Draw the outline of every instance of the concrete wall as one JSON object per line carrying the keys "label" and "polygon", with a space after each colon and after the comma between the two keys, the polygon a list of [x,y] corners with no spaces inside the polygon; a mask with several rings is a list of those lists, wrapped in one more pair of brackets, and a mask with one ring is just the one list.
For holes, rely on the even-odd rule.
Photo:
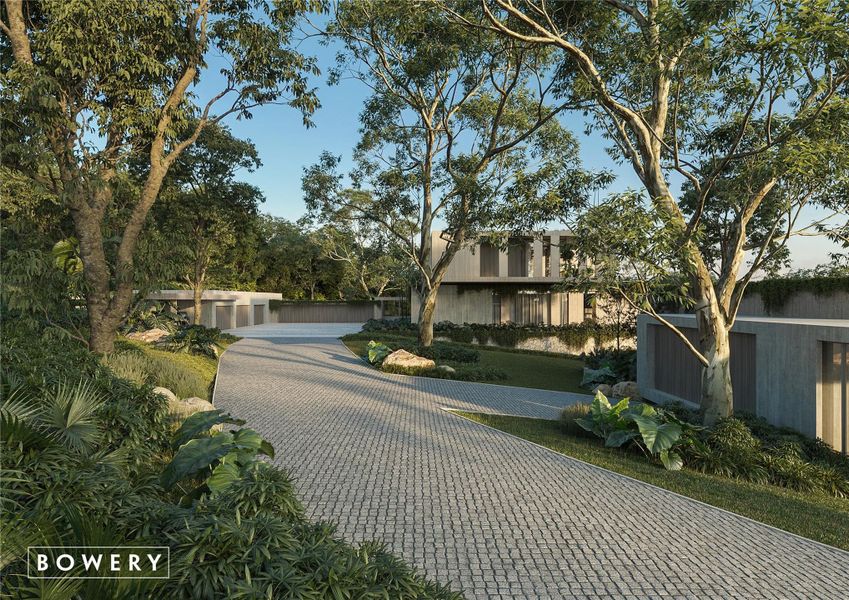
{"label": "concrete wall", "polygon": [[[805,319],[788,319],[761,317],[739,317],[731,332],[755,335],[755,413],[778,426],[790,427],[812,437],[822,436],[822,342],[849,343],[849,320]],[[653,318],[641,314],[638,318],[638,385],[643,396],[655,402],[682,400],[656,388],[654,379],[655,361],[665,361],[664,357],[655,356],[650,324],[659,325]],[[694,329],[696,325],[694,315],[664,315],[666,319],[678,327]],[[682,345],[679,351],[685,351]]]}
{"label": "concrete wall", "polygon": [[739,316],[764,316],[817,319],[849,319],[849,293],[840,291],[827,295],[816,295],[809,292],[799,292],[790,296],[780,310],[768,315],[764,307],[760,294],[755,293],[745,296],[742,301],[738,312]]}

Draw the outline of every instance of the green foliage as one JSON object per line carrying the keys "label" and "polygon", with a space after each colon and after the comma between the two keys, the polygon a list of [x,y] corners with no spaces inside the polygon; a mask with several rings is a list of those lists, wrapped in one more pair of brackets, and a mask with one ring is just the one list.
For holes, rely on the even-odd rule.
{"label": "green foliage", "polygon": [[699,471],[759,483],[767,483],[804,492],[825,493],[839,497],[849,497],[849,458],[836,452],[820,440],[813,440],[792,431],[771,426],[761,419],[746,417],[745,421],[738,418],[726,418],[698,438],[685,450],[688,466]]}
{"label": "green foliage", "polygon": [[437,341],[428,347],[424,347],[417,344],[413,346],[411,352],[419,356],[437,361],[446,361],[454,363],[477,363],[480,359],[480,352],[472,348],[468,348],[455,344],[451,344]]}
{"label": "green foliage", "polygon": [[[210,433],[210,427],[224,423],[243,424],[218,410],[190,416],[174,435],[170,435],[165,398],[117,377],[78,344],[65,339],[46,340],[28,326],[3,320],[3,388],[0,392],[0,463],[3,492],[0,504],[0,535],[3,541],[0,595],[18,598],[207,598],[324,597],[454,599],[461,596],[425,580],[411,568],[371,542],[356,547],[336,538],[332,524],[308,522],[287,472],[256,459],[260,453],[272,455],[272,447],[251,429]],[[35,545],[153,545],[170,547],[171,577],[163,581],[55,580],[44,583],[26,578],[26,548]],[[168,492],[159,485],[162,477],[176,488]],[[128,344],[127,354],[141,354],[139,346]]]}
{"label": "green foliage", "polygon": [[605,365],[597,369],[585,368],[582,375],[581,386],[585,388],[592,389],[596,387],[600,384],[612,384],[621,381],[609,365]]}
{"label": "green foliage", "polygon": [[439,337],[445,337],[461,343],[476,343],[484,345],[490,342],[502,347],[515,347],[525,340],[549,337],[555,337],[566,345],[573,348],[582,348],[589,340],[598,344],[606,343],[615,339],[618,333],[627,337],[635,335],[635,330],[626,328],[618,331],[615,325],[589,321],[565,325],[520,325],[512,323],[496,324],[469,324],[457,325],[447,321],[434,324],[434,334]]}
{"label": "green foliage", "polygon": [[216,358],[220,353],[222,339],[220,330],[216,328],[208,328],[201,325],[193,325],[178,330],[157,343],[157,347],[176,353],[185,353]]}
{"label": "green foliage", "polygon": [[412,333],[417,332],[417,326],[411,322],[410,317],[403,317],[396,319],[369,319],[362,327],[363,332],[385,331],[396,332],[408,332]]}
{"label": "green foliage", "polygon": [[384,344],[371,340],[368,345],[368,360],[370,364],[377,365],[382,364],[385,358],[392,352],[392,348]]}
{"label": "green foliage", "polygon": [[758,294],[763,302],[765,310],[770,314],[779,313],[788,300],[794,295],[803,292],[808,292],[816,296],[827,296],[839,292],[849,293],[849,276],[817,276],[813,277],[791,277],[769,278],[750,283],[746,289],[746,295]]}
{"label": "green foliage", "polygon": [[454,372],[450,372],[439,368],[426,368],[404,367],[396,365],[383,365],[380,370],[388,373],[421,376],[434,378],[456,380],[461,381],[488,382],[501,381],[507,379],[507,375],[503,370],[493,367],[485,367],[465,365],[459,365],[453,366]]}
{"label": "green foliage", "polygon": [[677,449],[687,429],[685,440],[696,429],[692,426],[682,423],[670,413],[643,403],[632,403],[626,398],[611,406],[604,394],[597,392],[591,405],[588,416],[573,420],[577,425],[603,439],[607,447],[620,447],[627,443],[634,444],[650,456],[658,458],[667,470],[680,470],[683,465],[683,461]]}
{"label": "green foliage", "polygon": [[[606,367],[614,374],[615,382],[624,381],[636,381],[636,350],[618,350],[614,348],[596,348],[592,352],[581,354],[581,358],[589,369],[601,369]],[[601,381],[598,383],[611,383],[608,381]]]}
{"label": "green foliage", "polygon": [[181,328],[188,326],[188,322],[184,314],[171,311],[165,304],[153,301],[147,301],[141,303],[130,312],[120,330],[123,333],[127,333],[145,331],[156,328],[169,332],[173,332]]}
{"label": "green foliage", "polygon": [[560,424],[564,432],[570,435],[575,435],[579,436],[588,435],[592,432],[589,432],[575,422],[579,419],[590,417],[591,405],[585,402],[578,402],[564,408],[560,414]]}
{"label": "green foliage", "polygon": [[104,365],[114,372],[117,376],[131,381],[138,385],[148,385],[164,387],[170,390],[180,398],[196,397],[207,398],[210,381],[200,372],[181,362],[176,361],[165,354],[157,354],[136,349],[126,349],[104,356],[102,360]]}

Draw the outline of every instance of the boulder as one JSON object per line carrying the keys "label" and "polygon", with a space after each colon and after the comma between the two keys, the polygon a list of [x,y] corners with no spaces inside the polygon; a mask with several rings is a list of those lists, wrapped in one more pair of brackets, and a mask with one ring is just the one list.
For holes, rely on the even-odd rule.
{"label": "boulder", "polygon": [[145,343],[155,343],[170,335],[168,331],[158,328],[154,328],[141,332],[135,332],[127,334],[127,338],[131,340],[144,342]]}
{"label": "boulder", "polygon": [[421,357],[402,349],[393,352],[386,357],[382,363],[384,367],[388,366],[404,368],[423,369],[433,369],[436,365],[433,360]]}
{"label": "boulder", "polygon": [[612,396],[620,398],[626,398],[636,399],[640,398],[638,387],[636,382],[630,381],[624,381],[615,384],[612,388]]}
{"label": "boulder", "polygon": [[[192,397],[190,398],[169,400],[169,415],[176,421],[181,422],[194,413],[215,410],[215,408],[211,402],[198,397]],[[212,427],[212,431],[219,431],[223,430],[223,423]]]}
{"label": "boulder", "polygon": [[600,384],[594,388],[593,393],[601,392],[604,396],[610,398],[613,394],[613,388],[608,384]]}
{"label": "boulder", "polygon": [[439,370],[449,374],[453,374],[456,373],[456,369],[448,365],[440,365],[436,368]]}
{"label": "boulder", "polygon": [[166,388],[162,387],[154,387],[152,391],[163,396],[170,402],[177,401],[177,396],[170,390]]}

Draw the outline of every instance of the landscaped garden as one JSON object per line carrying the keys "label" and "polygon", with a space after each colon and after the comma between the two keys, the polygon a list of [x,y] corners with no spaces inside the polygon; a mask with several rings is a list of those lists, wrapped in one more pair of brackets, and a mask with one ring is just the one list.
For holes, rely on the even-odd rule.
{"label": "landscaped garden", "polygon": [[559,421],[456,411],[458,415],[528,440],[566,455],[821,542],[849,550],[849,458],[836,452],[821,441],[807,438],[791,430],[777,428],[760,419],[744,415],[726,419],[711,428],[701,426],[697,415],[682,409],[670,410],[635,402],[608,403],[602,395],[592,403],[565,408]]}
{"label": "landscaped garden", "polygon": [[[114,352],[99,358],[79,344],[33,322],[4,318],[0,415],[3,501],[0,505],[3,579],[0,588],[4,597],[98,598],[158,597],[163,598],[342,598],[383,597],[452,598],[460,596],[426,580],[375,542],[354,546],[337,538],[332,523],[308,521],[287,472],[261,459],[274,456],[274,448],[246,423],[209,406],[181,405],[188,396],[208,398],[220,350],[233,340],[211,330],[187,325],[175,328],[157,343],[119,339]],[[170,548],[170,579],[28,579],[27,546],[166,546]]]}
{"label": "landscaped garden", "polygon": [[[404,328],[380,331],[365,331],[344,336],[341,341],[355,354],[380,368],[380,361],[369,360],[369,343],[373,341],[382,344],[391,351],[402,349],[433,360],[437,364],[431,368],[383,369],[384,371],[413,375],[493,383],[550,390],[583,393],[590,393],[581,385],[584,363],[579,357],[541,352],[514,350],[453,342],[437,341],[427,350],[418,345],[413,331]],[[451,370],[440,368],[447,365]]]}

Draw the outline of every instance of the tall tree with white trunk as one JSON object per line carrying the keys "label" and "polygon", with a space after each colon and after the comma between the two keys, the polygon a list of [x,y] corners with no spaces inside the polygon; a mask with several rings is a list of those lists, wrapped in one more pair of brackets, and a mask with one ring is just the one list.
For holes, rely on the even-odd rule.
{"label": "tall tree with white trunk", "polygon": [[[610,217],[643,210],[644,225],[668,237],[663,245],[694,302],[700,342],[689,347],[703,367],[701,401],[708,424],[733,412],[729,338],[745,288],[755,274],[781,258],[786,241],[796,234],[829,233],[837,239],[846,232],[847,133],[849,129],[849,28],[849,5],[839,0],[779,0],[734,2],[605,0],[597,2],[552,2],[525,0],[481,0],[490,30],[517,42],[558,51],[560,62],[555,78],[563,99],[588,101],[588,122],[612,142],[612,153],[632,168],[644,187],[644,193],[616,197],[624,210],[607,212]],[[638,285],[622,288],[641,310],[654,314],[652,291]],[[817,204],[829,212],[803,224],[807,207]],[[652,251],[652,243],[619,244],[644,252]],[[447,2],[443,8],[459,22],[464,21]],[[636,256],[647,265],[660,256]],[[631,274],[642,266],[632,263]],[[645,198],[651,206],[639,208]]]}
{"label": "tall tree with white trunk", "polygon": [[[582,195],[595,179],[580,169],[576,141],[555,118],[563,106],[551,102],[552,82],[545,79],[549,51],[494,35],[482,28],[472,30],[452,22],[436,5],[407,0],[392,2],[363,0],[335,3],[332,20],[324,34],[343,45],[335,78],[354,77],[372,91],[360,116],[362,137],[355,151],[356,168],[352,174],[353,189],[343,187],[336,157],[325,155],[319,164],[306,170],[304,185],[307,204],[314,216],[329,223],[341,216],[372,222],[392,236],[416,270],[421,306],[418,317],[420,343],[430,346],[433,336],[433,317],[440,285],[456,252],[488,227],[505,226],[528,229],[561,216],[565,207]],[[441,228],[448,247],[439,257],[432,256],[432,232]],[[484,16],[476,3],[465,3],[464,17],[480,24]]]}

